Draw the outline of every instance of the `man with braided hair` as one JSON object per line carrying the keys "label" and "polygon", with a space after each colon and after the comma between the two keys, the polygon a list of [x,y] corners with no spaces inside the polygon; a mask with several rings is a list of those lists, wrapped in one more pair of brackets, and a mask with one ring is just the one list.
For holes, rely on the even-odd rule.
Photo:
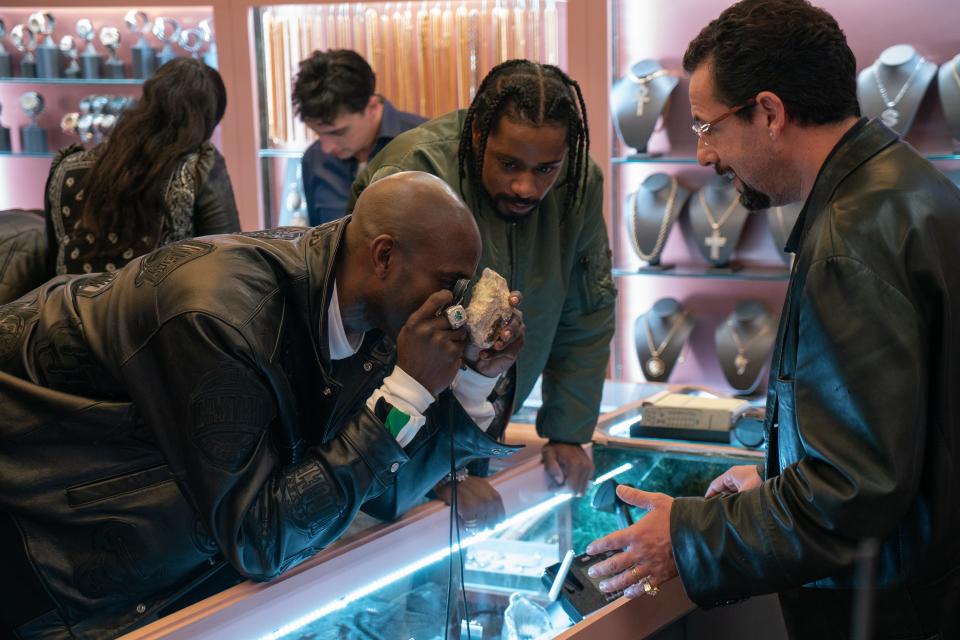
{"label": "man with braided hair", "polygon": [[[580,445],[589,441],[597,418],[614,323],[615,289],[611,277],[608,241],[602,209],[602,173],[589,156],[589,135],[586,111],[579,85],[557,67],[524,60],[509,60],[492,69],[481,84],[469,109],[452,112],[399,135],[375,157],[354,183],[352,202],[370,183],[402,170],[420,170],[439,176],[457,191],[472,211],[482,234],[483,250],[477,273],[488,266],[508,278],[510,289],[524,292],[525,343],[515,366],[499,381],[489,380],[501,434],[513,407],[520,407],[542,373],[543,405],[537,416],[537,433],[550,440],[543,450],[544,468],[556,482],[582,493],[592,475],[593,465]],[[496,494],[481,480],[469,476],[461,485],[459,501],[463,520],[488,519],[498,511],[489,505]],[[447,489],[436,489],[443,498]]]}

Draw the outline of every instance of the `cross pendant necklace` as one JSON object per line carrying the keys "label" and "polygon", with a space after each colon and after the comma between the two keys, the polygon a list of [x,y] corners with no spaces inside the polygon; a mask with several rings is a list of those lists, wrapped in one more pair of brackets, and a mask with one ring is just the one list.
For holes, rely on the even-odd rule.
{"label": "cross pendant necklace", "polygon": [[733,212],[739,200],[739,193],[735,194],[733,199],[718,220],[714,218],[713,213],[706,200],[703,189],[699,191],[699,200],[712,231],[710,235],[704,238],[704,244],[710,248],[710,259],[714,261],[720,260],[720,252],[721,248],[726,246],[727,242],[727,238],[721,235],[720,231],[722,227]]}
{"label": "cross pendant necklace", "polygon": [[664,69],[659,69],[649,74],[641,77],[636,75],[632,71],[628,71],[627,76],[629,80],[638,85],[637,97],[636,116],[641,118],[644,114],[645,109],[644,105],[651,102],[650,91],[648,83],[655,79],[670,73]]}

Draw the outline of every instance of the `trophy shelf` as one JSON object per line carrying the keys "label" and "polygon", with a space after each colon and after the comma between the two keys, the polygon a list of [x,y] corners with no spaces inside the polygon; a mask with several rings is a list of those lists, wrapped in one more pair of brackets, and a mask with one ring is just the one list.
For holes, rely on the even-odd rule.
{"label": "trophy shelf", "polygon": [[56,78],[43,78],[5,77],[0,79],[0,84],[23,85],[87,85],[91,86],[108,85],[127,85],[131,86],[142,85],[145,80],[132,78],[112,79]]}

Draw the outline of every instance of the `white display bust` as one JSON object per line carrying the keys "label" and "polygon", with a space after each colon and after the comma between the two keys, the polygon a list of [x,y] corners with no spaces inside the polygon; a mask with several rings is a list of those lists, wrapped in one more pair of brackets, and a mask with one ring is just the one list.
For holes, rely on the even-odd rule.
{"label": "white display bust", "polygon": [[776,320],[759,300],[746,300],[738,303],[734,310],[716,330],[715,335],[716,351],[724,375],[731,387],[741,394],[752,394],[758,387],[769,360],[769,356],[776,338]]}
{"label": "white display bust", "polygon": [[678,301],[672,298],[664,298],[655,302],[650,310],[636,319],[634,326],[634,343],[644,377],[650,381],[662,382],[668,380],[677,363],[695,325],[694,321]]}
{"label": "white display bust", "polygon": [[660,263],[660,257],[668,236],[689,195],[689,191],[683,187],[675,177],[664,173],[655,173],[647,177],[641,184],[636,191],[628,195],[626,199],[624,214],[628,235],[637,254],[649,267],[664,269],[669,267]]}
{"label": "white display bust", "polygon": [[665,113],[671,94],[679,83],[679,79],[669,74],[656,60],[641,60],[631,66],[626,75],[614,83],[611,89],[610,106],[615,131],[624,144],[637,150],[637,154],[646,154],[648,143],[661,116]]}
{"label": "white display bust", "polygon": [[925,60],[911,45],[897,44],[884,50],[876,62],[859,73],[857,81],[857,96],[863,115],[869,118],[879,118],[882,122],[902,136],[906,134],[912,124],[923,98],[937,71],[937,65]]}
{"label": "white display bust", "polygon": [[938,88],[943,112],[952,137],[955,143],[955,149],[960,149],[960,54],[941,64],[938,74]]}

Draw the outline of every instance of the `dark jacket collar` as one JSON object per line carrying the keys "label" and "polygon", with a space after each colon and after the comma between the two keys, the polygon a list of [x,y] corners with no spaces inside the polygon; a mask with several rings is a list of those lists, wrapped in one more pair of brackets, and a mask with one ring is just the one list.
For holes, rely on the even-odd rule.
{"label": "dark jacket collar", "polygon": [[318,360],[325,371],[329,372],[331,364],[327,328],[327,309],[330,303],[335,275],[336,258],[348,224],[352,216],[348,215],[343,218],[315,227],[302,237],[304,256],[308,275],[307,306],[310,326]]}
{"label": "dark jacket collar", "polygon": [[820,170],[814,184],[787,242],[786,251],[792,253],[798,253],[807,229],[811,226],[826,203],[830,201],[837,187],[855,170],[870,158],[899,139],[899,135],[876,119],[871,121],[862,118],[846,132],[828,156]]}
{"label": "dark jacket collar", "polygon": [[377,135],[378,139],[386,139],[391,140],[407,130],[410,126],[405,126],[401,117],[401,112],[388,100],[382,97],[383,111],[379,131]]}

